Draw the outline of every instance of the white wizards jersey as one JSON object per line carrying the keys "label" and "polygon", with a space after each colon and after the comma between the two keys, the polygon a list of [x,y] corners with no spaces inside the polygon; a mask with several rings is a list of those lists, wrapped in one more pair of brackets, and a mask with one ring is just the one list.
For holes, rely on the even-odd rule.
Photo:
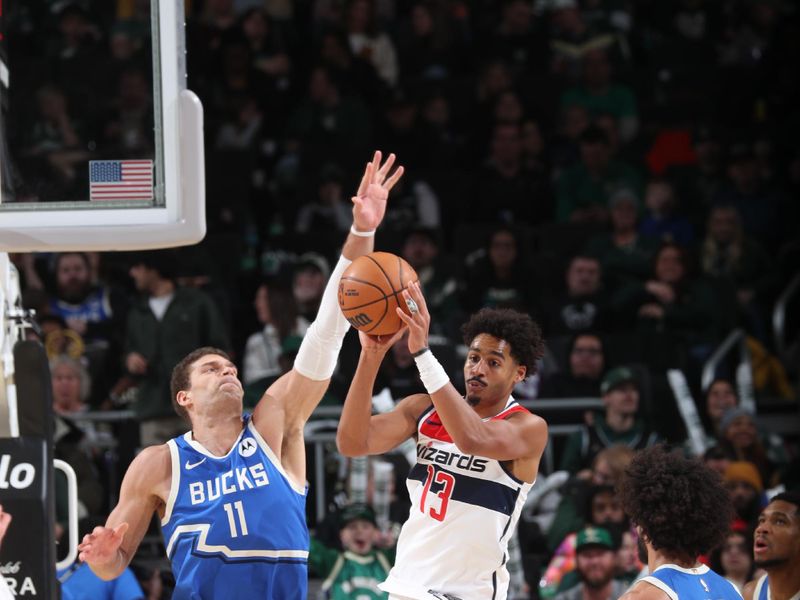
{"label": "white wizards jersey", "polygon": [[[417,462],[408,476],[407,485],[412,504],[408,520],[403,525],[398,541],[396,560],[387,580],[379,587],[387,592],[420,600],[452,598],[463,600],[503,600],[507,596],[509,577],[506,567],[508,539],[513,533],[531,485],[516,478],[498,460],[467,454],[459,450],[444,427],[432,406],[418,420]],[[527,411],[510,397],[505,407],[498,415],[483,420],[500,420],[514,412]]]}

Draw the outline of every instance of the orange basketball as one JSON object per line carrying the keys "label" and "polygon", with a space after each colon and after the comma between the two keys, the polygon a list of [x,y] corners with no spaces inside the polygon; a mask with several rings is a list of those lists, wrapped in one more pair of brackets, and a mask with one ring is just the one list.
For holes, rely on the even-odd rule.
{"label": "orange basketball", "polygon": [[340,281],[338,295],[339,305],[345,317],[354,328],[373,335],[390,335],[398,331],[403,325],[395,310],[399,306],[405,313],[410,314],[401,292],[405,289],[409,283],[417,280],[417,275],[413,268],[402,258],[394,254],[383,252],[374,252],[356,259],[345,271]]}

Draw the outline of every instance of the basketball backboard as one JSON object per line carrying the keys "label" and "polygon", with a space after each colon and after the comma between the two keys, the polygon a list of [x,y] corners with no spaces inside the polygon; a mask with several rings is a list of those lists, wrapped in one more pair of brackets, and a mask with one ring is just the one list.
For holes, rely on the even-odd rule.
{"label": "basketball backboard", "polygon": [[[0,252],[67,250],[130,250],[182,245],[198,242],[205,234],[205,197],[202,106],[197,96],[186,88],[184,21],[183,0],[136,0],[128,3],[85,0],[60,0],[0,3],[0,105]],[[118,14],[127,3],[130,14]]]}

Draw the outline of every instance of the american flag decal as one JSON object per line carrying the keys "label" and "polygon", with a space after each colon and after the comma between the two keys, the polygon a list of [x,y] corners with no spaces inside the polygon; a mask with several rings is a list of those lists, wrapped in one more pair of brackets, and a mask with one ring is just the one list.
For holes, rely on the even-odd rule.
{"label": "american flag decal", "polygon": [[102,161],[90,161],[90,201],[125,200],[153,200],[153,160],[104,160]]}

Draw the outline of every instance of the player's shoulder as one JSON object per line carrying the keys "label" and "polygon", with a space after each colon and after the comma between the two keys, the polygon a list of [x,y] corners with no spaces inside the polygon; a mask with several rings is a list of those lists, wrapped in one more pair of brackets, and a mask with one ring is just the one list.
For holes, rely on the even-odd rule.
{"label": "player's shoulder", "polygon": [[620,600],[671,600],[668,594],[659,588],[645,581],[640,581],[634,584],[624,595],[620,597]]}
{"label": "player's shoulder", "polygon": [[504,420],[518,424],[533,432],[547,434],[548,429],[546,421],[541,417],[523,407],[519,406],[520,410],[515,410],[502,417]]}
{"label": "player's shoulder", "polygon": [[758,583],[759,579],[754,579],[745,585],[742,591],[742,595],[744,600],[753,600],[755,596],[755,589]]}
{"label": "player's shoulder", "polygon": [[166,480],[171,480],[172,466],[171,452],[168,443],[145,447],[134,459],[128,470],[128,475],[135,476],[143,482],[149,482],[156,484]]}

